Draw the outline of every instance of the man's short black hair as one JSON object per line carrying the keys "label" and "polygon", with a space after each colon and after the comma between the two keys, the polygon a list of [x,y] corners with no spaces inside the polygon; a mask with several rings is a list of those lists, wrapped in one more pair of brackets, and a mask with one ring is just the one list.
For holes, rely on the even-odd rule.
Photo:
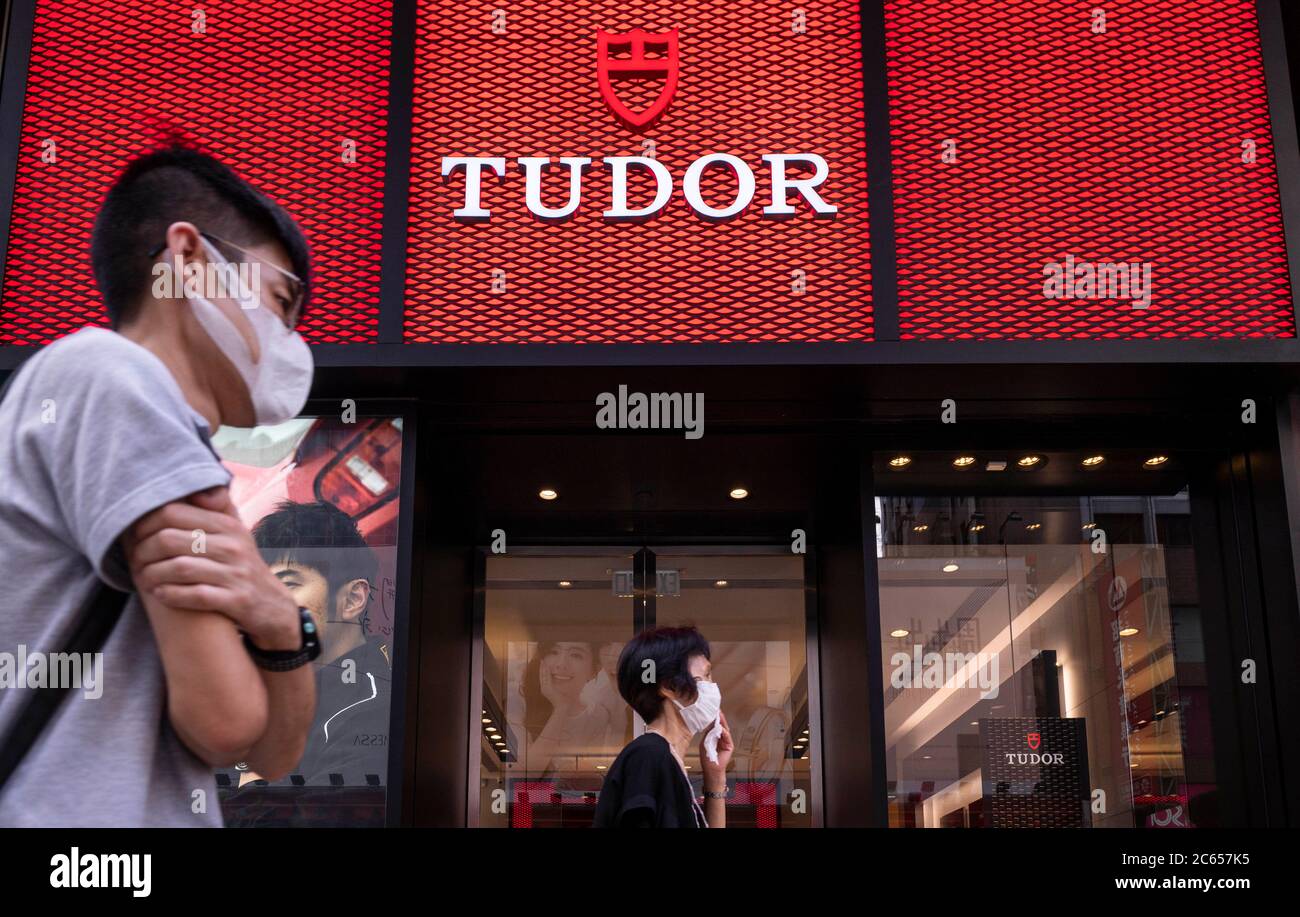
{"label": "man's short black hair", "polygon": [[215,158],[177,143],[134,159],[123,170],[103,200],[93,228],[91,251],[93,270],[113,328],[128,322],[153,282],[151,252],[165,242],[167,227],[178,221],[192,222],[198,229],[247,248],[277,241],[288,255],[293,273],[304,281],[303,313],[310,295],[310,257],[307,242],[300,228],[285,210]]}
{"label": "man's short black hair", "polygon": [[[699,695],[689,668],[689,659],[699,654],[710,660],[710,646],[695,627],[660,627],[638,633],[622,650],[618,663],[618,687],[620,695],[647,724],[658,717],[665,699],[659,694],[659,687],[667,688],[691,704]],[[653,678],[647,677],[651,667],[645,665],[646,660],[653,661]]]}
{"label": "man's short black hair", "polygon": [[[264,560],[269,564],[280,563],[314,569],[326,578],[330,602],[334,601],[340,588],[357,579],[365,579],[375,592],[378,563],[372,550],[361,535],[355,521],[344,511],[326,502],[302,503],[284,501],[257,523],[252,530],[254,540]],[[367,611],[359,621],[366,624]]]}

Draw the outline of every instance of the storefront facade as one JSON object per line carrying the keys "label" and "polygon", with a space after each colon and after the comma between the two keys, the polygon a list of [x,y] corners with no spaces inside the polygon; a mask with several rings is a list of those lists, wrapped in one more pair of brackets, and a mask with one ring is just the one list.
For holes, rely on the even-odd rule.
{"label": "storefront facade", "polygon": [[[1277,3],[1127,3],[1100,16],[1065,4],[812,3],[780,10],[764,4],[547,4],[528,10],[463,10],[459,4],[285,4],[278,26],[241,11],[90,27],[70,5],[28,1],[9,11],[2,100],[5,252],[0,367],[14,369],[35,347],[99,318],[84,251],[88,215],[119,164],[152,138],[141,123],[193,100],[185,74],[211,84],[204,109],[172,120],[294,209],[312,237],[321,279],[305,329],[318,363],[308,421],[219,440],[250,526],[281,501],[330,503],[354,519],[371,585],[365,628],[384,656],[372,701],[387,705],[387,723],[358,738],[376,751],[357,774],[308,774],[272,787],[236,770],[217,775],[229,823],[524,827],[589,825],[604,769],[640,726],[609,684],[617,648],[645,626],[693,623],[707,636],[736,745],[728,823],[752,827],[1196,827],[1300,825],[1300,609],[1300,357],[1294,301],[1300,184],[1283,18]],[[141,43],[102,84],[100,56],[126,34]]]}

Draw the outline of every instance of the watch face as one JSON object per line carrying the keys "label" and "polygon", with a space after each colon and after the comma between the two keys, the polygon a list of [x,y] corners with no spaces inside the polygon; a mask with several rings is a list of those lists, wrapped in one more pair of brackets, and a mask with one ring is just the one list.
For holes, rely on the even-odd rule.
{"label": "watch face", "polygon": [[300,607],[301,628],[303,636],[303,643],[302,650],[306,652],[308,661],[316,659],[319,655],[321,649],[318,630],[317,626],[309,610],[304,607]]}

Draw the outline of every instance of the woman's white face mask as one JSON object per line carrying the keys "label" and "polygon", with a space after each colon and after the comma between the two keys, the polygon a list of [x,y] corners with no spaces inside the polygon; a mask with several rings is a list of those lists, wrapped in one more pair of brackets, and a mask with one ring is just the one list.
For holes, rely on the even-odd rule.
{"label": "woman's white face mask", "polygon": [[[221,308],[205,297],[189,295],[197,320],[219,349],[236,368],[247,388],[254,411],[255,423],[259,425],[277,424],[295,418],[306,404],[313,376],[313,358],[308,346],[298,333],[290,329],[257,299],[252,291],[235,289],[232,296],[252,326],[258,345],[259,359],[254,362],[252,350],[234,322]],[[200,237],[210,264],[225,273],[229,263],[207,239]],[[233,271],[223,276],[234,276]]]}
{"label": "woman's white face mask", "polygon": [[720,718],[721,706],[721,688],[714,682],[700,681],[696,683],[698,695],[696,702],[686,706],[673,699],[687,728],[691,730],[692,736],[712,727],[704,741],[704,749],[710,761],[717,763],[716,745],[722,730]]}

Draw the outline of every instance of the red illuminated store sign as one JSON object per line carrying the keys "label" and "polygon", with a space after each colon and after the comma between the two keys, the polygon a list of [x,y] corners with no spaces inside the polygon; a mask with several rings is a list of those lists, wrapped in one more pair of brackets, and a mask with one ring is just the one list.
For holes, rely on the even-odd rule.
{"label": "red illuminated store sign", "polygon": [[[316,282],[304,332],[313,343],[370,343],[398,332],[406,343],[592,343],[871,342],[881,334],[904,341],[1295,338],[1295,322],[1260,30],[1254,0],[1113,0],[1091,7],[1068,0],[811,0],[786,9],[761,1],[537,2],[488,8],[446,0],[418,1],[414,36],[399,25],[397,40],[415,42],[412,90],[410,175],[387,167],[391,6],[300,0],[259,4],[231,0],[193,20],[160,0],[125,5],[99,0],[36,0],[3,281],[0,344],[40,344],[104,317],[86,255],[93,215],[116,171],[170,127],[224,159],[287,206],[302,222],[312,246]],[[866,167],[869,141],[891,169],[883,196],[892,203],[897,298],[874,303]],[[407,184],[405,295],[380,303],[385,206]],[[886,82],[864,91],[861,16],[884,60],[865,63]],[[865,100],[889,112],[889,125],[865,123]],[[20,54],[9,56],[9,76],[21,82]]]}
{"label": "red illuminated store sign", "polygon": [[417,37],[405,335],[407,342],[646,342],[871,340],[871,317],[860,33],[856,3],[805,3],[806,29],[767,3],[533,3],[486,24],[479,11],[455,2],[422,3]]}

